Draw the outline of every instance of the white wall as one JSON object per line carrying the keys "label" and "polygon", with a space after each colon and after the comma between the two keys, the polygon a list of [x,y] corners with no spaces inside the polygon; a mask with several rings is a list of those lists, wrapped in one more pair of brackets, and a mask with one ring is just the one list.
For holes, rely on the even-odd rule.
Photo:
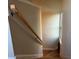
{"label": "white wall", "polygon": [[14,57],[14,53],[13,48],[11,35],[10,28],[8,30],[8,57]]}
{"label": "white wall", "polygon": [[14,55],[13,45],[12,40],[10,29],[10,26],[8,29],[8,59],[16,59],[16,57]]}
{"label": "white wall", "polygon": [[57,49],[58,48],[58,44],[59,32],[59,24],[60,14],[55,14],[48,12],[42,12],[42,33],[44,44],[44,49],[52,49],[50,50]]}
{"label": "white wall", "polygon": [[[55,20],[57,20],[58,23],[58,20],[57,19],[59,18],[59,15],[56,15],[56,14],[59,14],[61,10],[61,3],[62,3],[62,0],[27,0],[41,7],[41,10],[42,10],[42,24],[43,26],[42,26],[42,32],[44,33],[42,35],[43,36],[43,39],[45,43],[44,43],[44,48],[46,48],[46,49],[57,49],[58,39],[57,39],[58,37],[54,38],[55,36],[59,36],[59,30],[57,30],[56,28],[54,28],[55,26],[53,27],[52,25],[55,25],[56,23]],[[51,29],[49,29],[50,27]],[[25,1],[25,0],[22,1]],[[59,23],[57,24],[58,25]],[[50,24],[52,24],[50,25]],[[55,17],[54,17],[55,16]],[[54,20],[54,21],[53,20]],[[57,26],[56,27],[57,27]]]}
{"label": "white wall", "polygon": [[65,59],[66,57],[66,59],[70,59],[71,55],[71,12],[70,14],[71,10],[70,7],[71,9],[70,4],[71,6],[70,1],[71,0],[63,0],[62,8],[63,14],[63,21],[62,19],[63,22],[62,27],[63,25],[62,38],[62,42],[60,51],[60,55]]}

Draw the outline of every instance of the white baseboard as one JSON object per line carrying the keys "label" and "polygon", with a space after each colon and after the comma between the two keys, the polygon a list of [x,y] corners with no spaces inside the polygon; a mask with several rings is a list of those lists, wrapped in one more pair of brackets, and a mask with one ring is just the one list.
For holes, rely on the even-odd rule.
{"label": "white baseboard", "polygon": [[57,50],[59,48],[57,47],[55,48],[43,48],[43,50]]}
{"label": "white baseboard", "polygon": [[28,59],[33,58],[39,58],[43,57],[43,54],[31,54],[27,55],[16,55],[17,58],[24,58],[22,57],[26,58],[30,58]]}

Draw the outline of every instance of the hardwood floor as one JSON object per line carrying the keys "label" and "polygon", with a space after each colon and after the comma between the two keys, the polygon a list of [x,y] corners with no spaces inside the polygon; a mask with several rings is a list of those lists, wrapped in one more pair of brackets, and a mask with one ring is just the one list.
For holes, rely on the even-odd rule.
{"label": "hardwood floor", "polygon": [[40,59],[61,59],[59,55],[59,54],[58,50],[53,51],[51,50],[46,51],[48,50],[44,50],[43,54],[45,55],[41,58],[37,58]]}

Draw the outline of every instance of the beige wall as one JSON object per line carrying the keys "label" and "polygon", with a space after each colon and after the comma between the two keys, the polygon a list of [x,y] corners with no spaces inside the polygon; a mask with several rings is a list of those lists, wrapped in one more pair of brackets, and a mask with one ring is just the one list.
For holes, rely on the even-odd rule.
{"label": "beige wall", "polygon": [[[41,57],[42,55],[42,46],[38,43],[39,42],[35,40],[35,36],[33,34],[27,27],[28,26],[26,26],[20,21],[18,21],[19,18],[15,15],[13,18],[9,19],[11,32],[12,36],[13,45],[14,49],[15,56],[18,55],[27,55],[25,56],[29,55],[32,56],[33,55],[37,55],[38,58],[38,56]],[[24,17],[28,22],[33,29],[38,35],[41,39],[42,38],[41,35],[41,29],[40,31],[41,27],[41,23],[39,22],[41,22],[40,13],[40,8],[38,8],[29,4],[25,2],[22,2],[17,0],[16,3],[16,5],[19,10]]]}
{"label": "beige wall", "polygon": [[69,8],[71,8],[70,4],[71,6],[70,1],[71,0],[63,0],[63,5],[61,6],[63,6],[62,10],[63,14],[63,22],[62,20],[63,24],[62,22],[63,29],[62,34],[62,40],[61,48],[60,51],[61,49],[60,53],[61,51],[60,55],[63,57],[65,58],[63,59],[67,58],[65,59],[70,59],[71,55],[71,9]]}
{"label": "beige wall", "polygon": [[42,12],[42,33],[44,44],[44,49],[57,49],[58,45],[59,31],[59,23],[60,15],[58,14],[54,14],[50,12]]}

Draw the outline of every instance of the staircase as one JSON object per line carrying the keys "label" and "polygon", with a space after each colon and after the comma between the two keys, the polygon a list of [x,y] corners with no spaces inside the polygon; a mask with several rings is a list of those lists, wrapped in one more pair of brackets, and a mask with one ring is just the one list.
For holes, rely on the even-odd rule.
{"label": "staircase", "polygon": [[[27,4],[20,2],[21,1],[16,1],[16,4],[13,4],[17,6],[16,9],[10,9],[9,21],[10,27],[12,37],[14,52],[15,58],[13,59],[61,59],[57,50],[55,51],[49,50],[51,51],[47,50],[43,50],[43,41],[42,40],[37,33],[33,28],[32,25],[30,25],[29,21],[28,23],[29,18],[26,19],[26,17],[24,17],[26,13],[27,16],[27,13],[30,14],[31,17],[30,11],[29,13],[29,10],[28,11],[24,11],[28,9],[27,8],[28,7],[29,9],[28,4],[29,6],[28,2]],[[32,24],[36,23],[35,24],[39,26],[37,27],[41,27],[37,24],[39,21],[36,22],[32,21],[35,22]],[[37,16],[33,15],[31,16],[36,17],[41,16],[39,15],[35,15]],[[25,9],[20,8],[22,7],[25,6]],[[36,9],[39,11],[39,8]],[[31,6],[32,8],[35,6]],[[26,7],[26,4],[28,6]],[[38,13],[39,12],[35,11],[36,12]],[[40,19],[35,19],[38,20]],[[22,5],[24,6],[20,6]],[[33,9],[35,10],[35,8]]]}
{"label": "staircase", "polygon": [[[9,22],[11,33],[13,45],[14,53],[14,57],[15,55],[16,59],[32,59],[39,58],[43,56],[43,47],[42,46],[43,42],[40,37],[41,37],[40,28],[40,12],[39,8],[36,7],[31,5],[28,3],[24,3],[17,0],[16,0],[15,5],[16,5],[16,9],[12,9],[9,7],[10,8],[9,11],[10,13],[9,18]],[[29,16],[30,14],[31,18],[29,18]],[[33,11],[31,11],[31,10],[32,7],[32,10],[35,10]]]}

